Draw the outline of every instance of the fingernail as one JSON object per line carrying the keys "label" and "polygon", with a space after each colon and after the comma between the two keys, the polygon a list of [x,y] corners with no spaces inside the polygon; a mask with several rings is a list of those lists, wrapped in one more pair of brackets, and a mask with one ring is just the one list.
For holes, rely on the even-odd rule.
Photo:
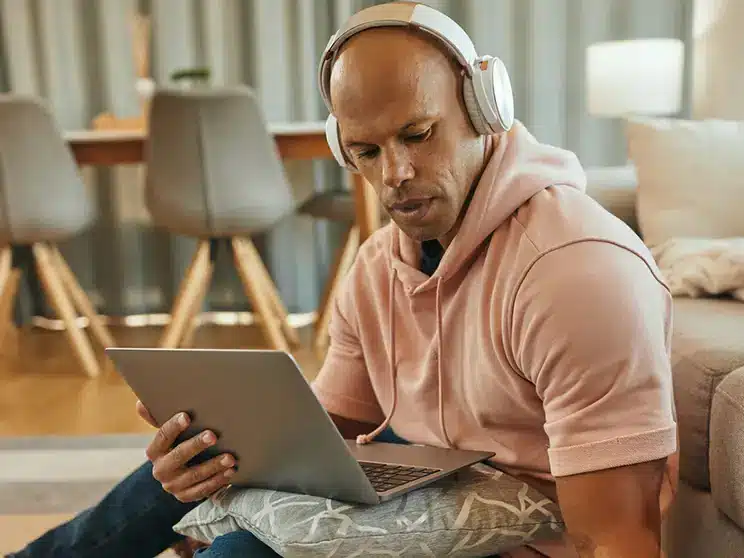
{"label": "fingernail", "polygon": [[211,443],[214,441],[214,437],[212,433],[211,432],[207,432],[203,434],[202,439],[205,443]]}
{"label": "fingernail", "polygon": [[179,417],[178,421],[179,423],[182,427],[186,427],[188,424],[188,418],[186,414],[184,413],[182,413]]}
{"label": "fingernail", "polygon": [[231,457],[230,456],[226,456],[222,458],[221,463],[222,465],[226,467],[230,467],[233,465],[233,461]]}
{"label": "fingernail", "polygon": [[224,475],[227,479],[228,478],[232,477],[235,471],[233,470],[235,469],[229,469],[225,471]]}

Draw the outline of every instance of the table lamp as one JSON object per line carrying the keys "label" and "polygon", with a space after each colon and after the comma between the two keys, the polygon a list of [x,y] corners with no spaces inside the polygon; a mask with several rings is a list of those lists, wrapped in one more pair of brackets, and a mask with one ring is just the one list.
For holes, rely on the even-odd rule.
{"label": "table lamp", "polygon": [[588,112],[594,116],[614,118],[636,116],[669,116],[679,113],[682,103],[684,63],[684,43],[677,39],[658,38],[604,42],[591,45],[586,50],[586,77]]}

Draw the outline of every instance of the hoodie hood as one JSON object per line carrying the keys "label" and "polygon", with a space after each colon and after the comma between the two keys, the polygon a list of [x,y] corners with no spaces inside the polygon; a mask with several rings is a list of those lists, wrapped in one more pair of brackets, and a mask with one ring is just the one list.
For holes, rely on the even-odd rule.
{"label": "hoodie hood", "polygon": [[458,232],[446,251],[435,273],[430,277],[419,271],[420,245],[405,235],[396,225],[392,223],[391,247],[393,262],[397,276],[410,294],[431,288],[440,280],[446,280],[458,271],[462,265],[468,261],[498,227],[523,204],[537,193],[551,186],[563,185],[586,191],[586,176],[575,153],[557,147],[540,143],[520,121],[516,121],[510,131],[497,139],[488,162],[479,180]]}
{"label": "hoodie hood", "polygon": [[391,247],[392,270],[388,285],[390,302],[388,321],[388,335],[390,346],[388,356],[392,405],[382,424],[369,434],[359,436],[356,442],[363,444],[371,442],[389,425],[398,404],[396,337],[396,296],[402,296],[397,284],[401,283],[407,297],[435,288],[435,303],[437,358],[438,416],[442,439],[448,447],[453,447],[445,422],[443,379],[444,352],[441,286],[476,254],[495,230],[524,203],[537,193],[551,186],[562,185],[586,191],[585,175],[576,155],[560,148],[539,143],[520,122],[516,121],[511,130],[500,137],[475,188],[471,201],[457,234],[445,252],[435,273],[430,277],[419,270],[421,245],[408,237],[392,222]]}

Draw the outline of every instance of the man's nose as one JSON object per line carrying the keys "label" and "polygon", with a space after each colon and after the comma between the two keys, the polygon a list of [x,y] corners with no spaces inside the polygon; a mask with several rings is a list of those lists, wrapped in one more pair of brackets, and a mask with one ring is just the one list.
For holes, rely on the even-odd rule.
{"label": "man's nose", "polygon": [[382,181],[384,186],[391,188],[398,188],[406,181],[412,179],[414,175],[414,169],[405,149],[389,149],[384,152],[382,158]]}

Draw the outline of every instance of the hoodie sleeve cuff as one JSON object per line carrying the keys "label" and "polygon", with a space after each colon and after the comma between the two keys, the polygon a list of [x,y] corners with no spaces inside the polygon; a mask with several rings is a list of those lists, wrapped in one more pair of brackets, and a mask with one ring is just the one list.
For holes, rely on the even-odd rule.
{"label": "hoodie sleeve cuff", "polygon": [[551,472],[554,477],[560,477],[637,464],[637,463],[667,458],[677,452],[677,432],[676,423],[667,427],[612,439],[561,448],[552,448],[548,450]]}

